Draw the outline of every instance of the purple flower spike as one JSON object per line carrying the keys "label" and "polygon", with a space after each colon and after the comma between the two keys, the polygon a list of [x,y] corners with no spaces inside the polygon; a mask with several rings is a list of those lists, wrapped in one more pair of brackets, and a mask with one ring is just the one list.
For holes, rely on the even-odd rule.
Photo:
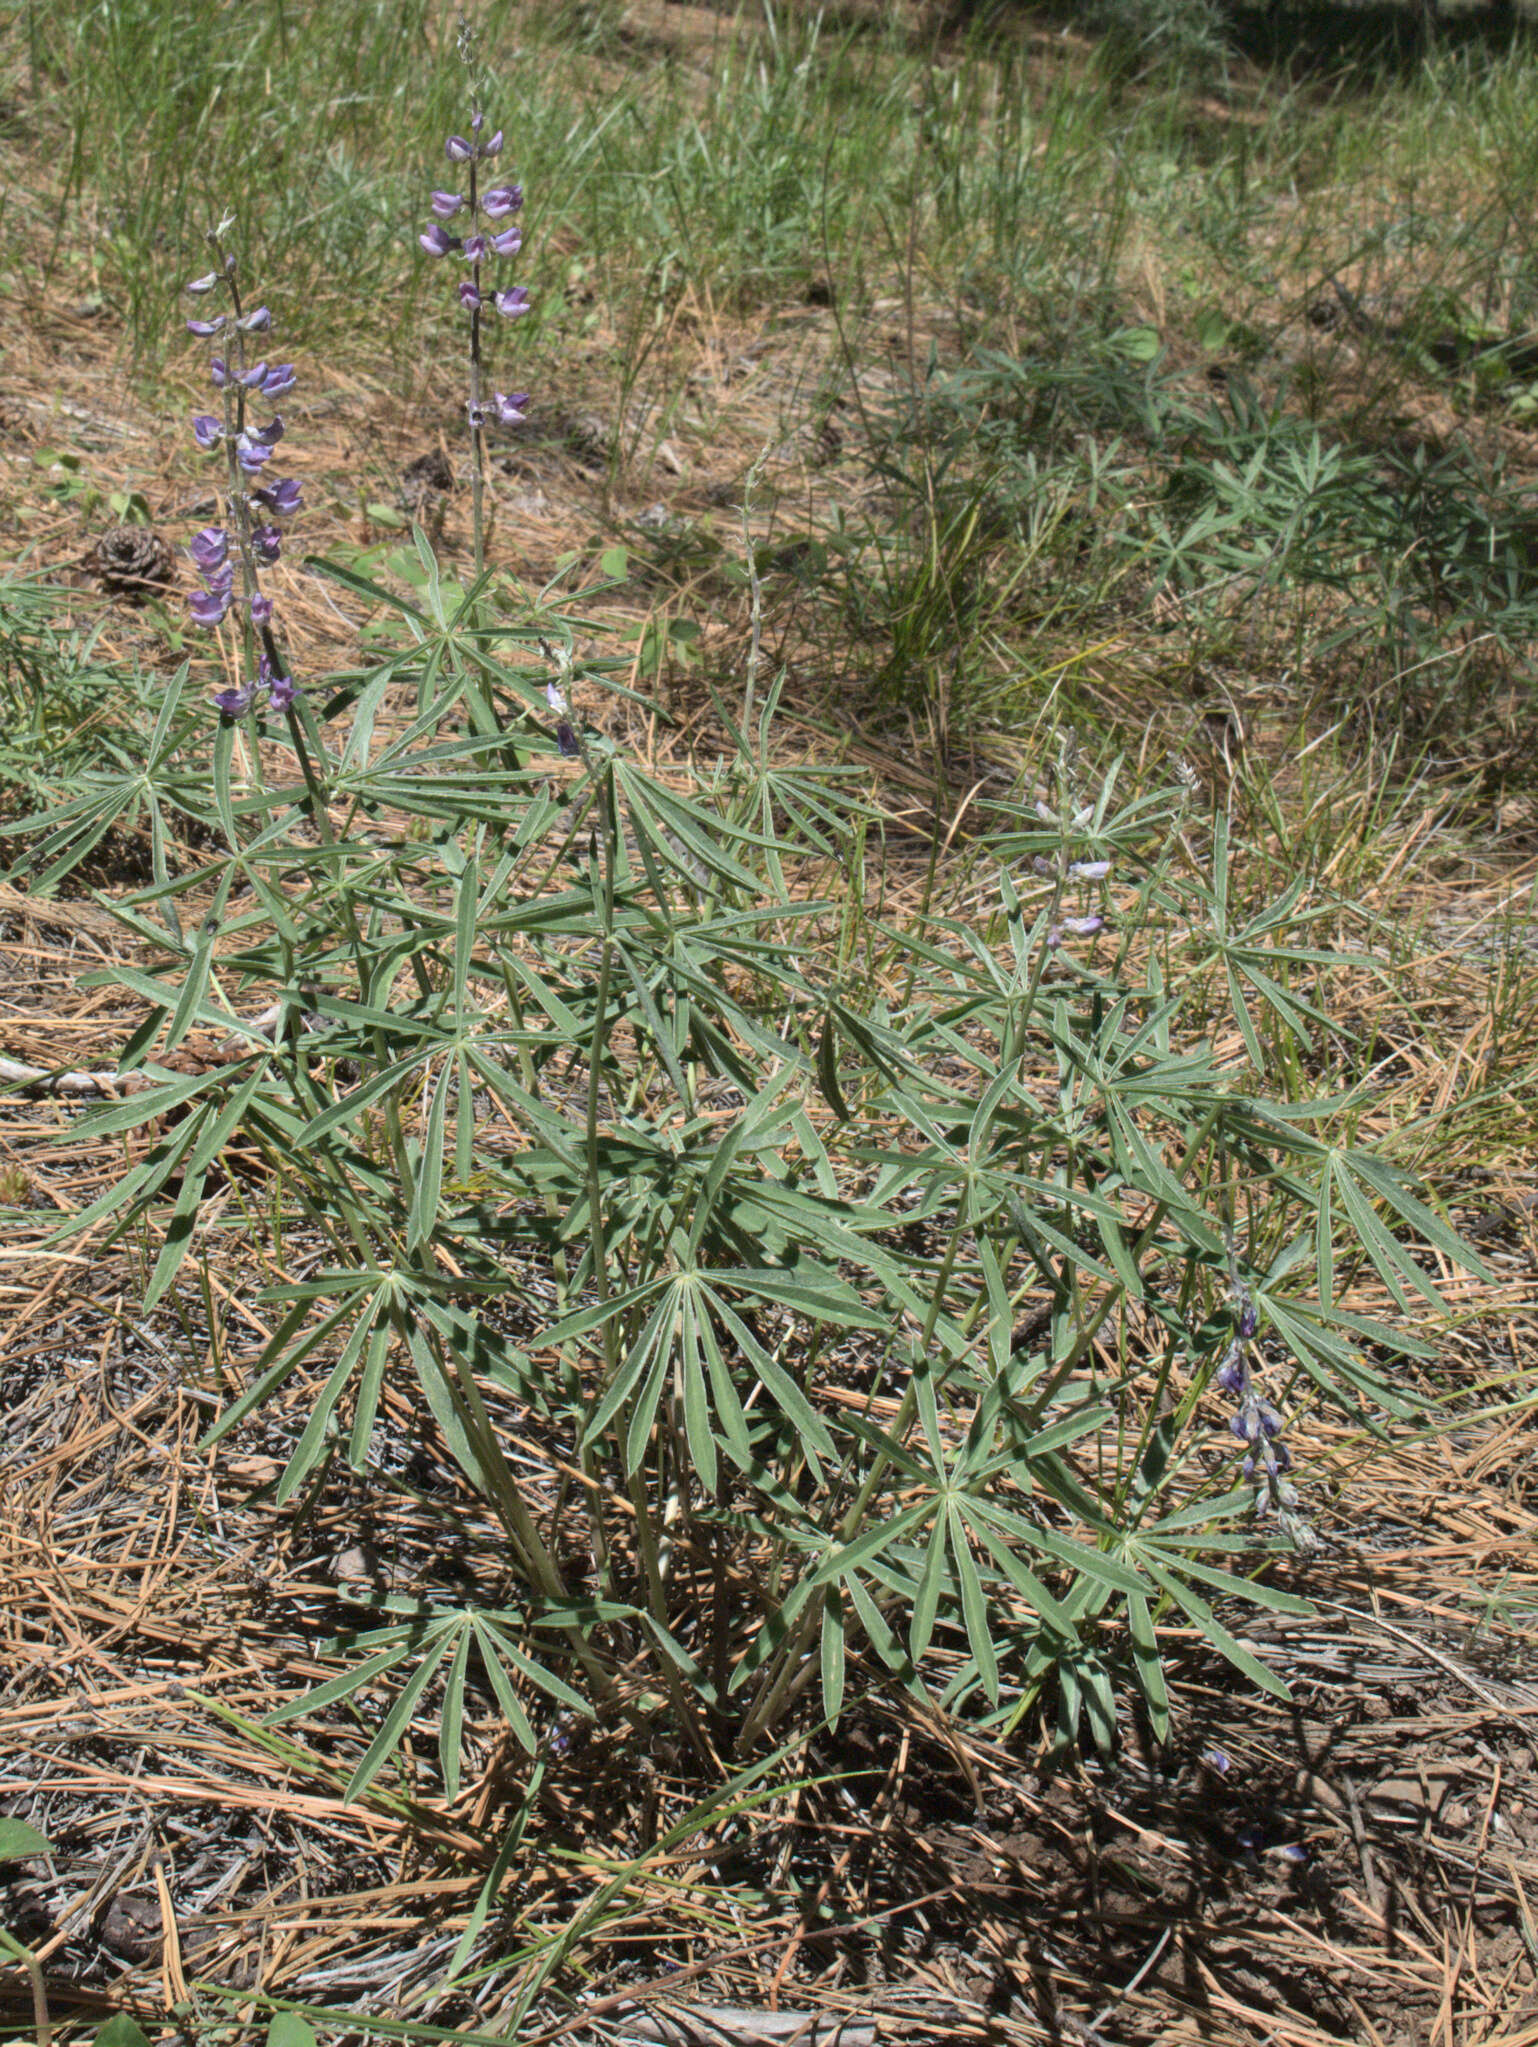
{"label": "purple flower spike", "polygon": [[530,301],[527,289],[522,286],[516,286],[508,290],[497,293],[495,297],[496,307],[499,313],[508,318],[516,318],[530,310]]}
{"label": "purple flower spike", "polygon": [[196,592],[189,598],[189,610],[197,625],[212,629],[221,622],[230,608],[231,598],[229,592]]}
{"label": "purple flower spike", "polygon": [[446,154],[452,162],[469,162],[475,153],[471,143],[458,136],[451,136],[445,144]]}
{"label": "purple flower spike", "polygon": [[431,256],[436,258],[441,257],[460,247],[459,239],[450,235],[435,221],[430,228],[418,237],[419,245]]}
{"label": "purple flower spike", "polygon": [[516,185],[490,187],[481,197],[481,209],[489,219],[498,220],[522,207],[524,194],[521,187]]}
{"label": "purple flower spike", "polygon": [[198,446],[206,451],[215,448],[223,437],[223,427],[221,421],[211,415],[193,415],[193,430]]}
{"label": "purple flower spike", "polygon": [[434,216],[440,221],[450,220],[459,212],[465,203],[462,195],[436,188],[431,194],[430,205]]}
{"label": "purple flower spike", "polygon": [[261,306],[240,318],[236,323],[239,329],[244,332],[266,331],[271,326],[271,314],[267,307]]}
{"label": "purple flower spike", "polygon": [[483,234],[475,233],[464,239],[462,253],[467,261],[477,263],[486,259],[489,245],[487,239]]}
{"label": "purple flower spike", "polygon": [[264,595],[258,594],[251,598],[249,608],[252,624],[259,626],[269,623],[273,613],[272,601]]}
{"label": "purple flower spike", "polygon": [[220,273],[216,270],[189,282],[184,288],[190,296],[202,296],[216,287],[220,280]]}
{"label": "purple flower spike", "polygon": [[483,305],[482,295],[470,280],[463,280],[458,287],[458,296],[461,304],[468,309],[474,309]]}
{"label": "purple flower spike", "polygon": [[276,712],[285,712],[290,708],[298,694],[298,687],[292,675],[277,675],[270,678],[269,706]]}
{"label": "purple flower spike", "polygon": [[301,486],[297,479],[287,479],[258,489],[251,493],[253,499],[261,503],[275,516],[287,516],[298,510],[301,502]]}
{"label": "purple flower spike", "polygon": [[262,381],[262,389],[265,396],[273,398],[293,388],[296,381],[295,369],[291,362],[272,366],[267,372]]}
{"label": "purple flower spike", "polygon": [[207,320],[190,320],[186,322],[187,330],[193,335],[206,338],[216,335],[222,331],[225,325],[225,316],[221,314]]}
{"label": "purple flower spike", "polygon": [[516,393],[512,394],[494,393],[497,415],[503,424],[515,426],[526,422],[529,393]]}
{"label": "purple flower spike", "polygon": [[280,558],[282,537],[279,529],[271,525],[258,525],[251,532],[251,544],[253,555],[258,562],[264,566],[273,564]]}
{"label": "purple flower spike", "polygon": [[189,553],[199,569],[205,572],[215,571],[222,567],[228,559],[229,543],[226,531],[218,527],[209,527],[199,532],[189,544]]}
{"label": "purple flower spike", "polygon": [[255,686],[248,682],[236,687],[228,688],[214,695],[213,702],[221,715],[232,719],[243,716],[252,708],[256,693]]}

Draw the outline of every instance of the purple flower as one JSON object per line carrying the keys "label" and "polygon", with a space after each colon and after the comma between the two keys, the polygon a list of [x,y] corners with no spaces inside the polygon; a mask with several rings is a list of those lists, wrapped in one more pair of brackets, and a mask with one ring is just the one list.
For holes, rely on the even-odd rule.
{"label": "purple flower", "polygon": [[517,254],[521,248],[523,239],[521,229],[515,225],[490,238],[490,247],[499,256],[507,257]]}
{"label": "purple flower", "polygon": [[208,320],[188,320],[185,325],[191,334],[206,338],[220,333],[225,325],[225,315],[219,314]]}
{"label": "purple flower", "polygon": [[259,564],[270,565],[280,558],[282,537],[278,528],[266,523],[253,528],[250,538],[253,556]]}
{"label": "purple flower", "polygon": [[252,623],[258,626],[269,623],[273,613],[272,600],[263,594],[259,593],[251,596],[249,610]]}
{"label": "purple flower", "polygon": [[478,309],[483,302],[481,293],[469,279],[461,281],[458,287],[458,296],[461,304],[468,309]]}
{"label": "purple flower", "polygon": [[562,722],[557,725],[556,735],[558,748],[562,756],[569,758],[579,758],[581,754],[581,747],[570,723]]}
{"label": "purple flower", "polygon": [[464,205],[464,198],[459,194],[439,189],[431,194],[431,210],[439,221],[446,221],[453,218]]}
{"label": "purple flower", "polygon": [[293,388],[296,381],[295,370],[293,363],[274,364],[268,371],[262,381],[263,394],[271,399]]}
{"label": "purple flower", "polygon": [[232,601],[230,591],[198,591],[189,598],[189,610],[196,624],[208,628],[213,628],[221,622],[229,610]]}
{"label": "purple flower", "polygon": [[503,424],[514,425],[526,423],[529,393],[504,394],[499,392],[494,394],[497,415]]}
{"label": "purple flower", "polygon": [[1096,913],[1088,916],[1075,918],[1065,918],[1062,923],[1062,930],[1071,936],[1086,937],[1095,935],[1104,927],[1105,919]]}
{"label": "purple flower", "polygon": [[1112,863],[1108,860],[1094,860],[1092,861],[1078,861],[1070,864],[1068,871],[1070,878],[1084,880],[1096,880],[1105,878],[1111,870]]}
{"label": "purple flower", "polygon": [[229,549],[228,534],[223,528],[209,527],[199,532],[189,544],[189,553],[199,569],[206,572],[219,570],[227,561]]}
{"label": "purple flower", "polygon": [[211,592],[228,597],[232,590],[234,567],[233,562],[227,559],[204,572],[203,579],[206,588]]}
{"label": "purple flower", "polygon": [[228,688],[214,695],[213,702],[221,715],[232,719],[243,716],[252,708],[256,693],[255,685],[248,682],[235,687]]}
{"label": "purple flower", "polygon": [[235,325],[243,332],[266,331],[271,325],[271,311],[265,306],[261,306],[239,318]]}
{"label": "purple flower", "polygon": [[1236,1397],[1244,1393],[1246,1377],[1243,1345],[1235,1341],[1230,1347],[1214,1376],[1214,1384],[1224,1391]]}
{"label": "purple flower", "polygon": [[273,449],[260,435],[244,433],[238,436],[236,444],[237,458],[241,468],[248,474],[255,474],[271,457]]}
{"label": "purple flower", "polygon": [[490,187],[481,197],[479,206],[488,219],[497,220],[521,208],[524,196],[521,187],[516,184]]}
{"label": "purple flower", "polygon": [[278,712],[285,712],[290,708],[298,694],[298,687],[291,674],[271,675],[269,689],[269,702],[272,709]]}
{"label": "purple flower", "polygon": [[482,159],[491,159],[496,157],[502,149],[505,134],[499,128],[488,141],[480,145],[478,153]]}
{"label": "purple flower", "polygon": [[477,263],[485,260],[488,252],[488,240],[482,233],[475,233],[464,239],[462,253],[467,261]]}
{"label": "purple flower", "polygon": [[525,287],[516,286],[508,290],[500,292],[495,295],[496,308],[504,317],[515,318],[530,310],[529,294]]}
{"label": "purple flower", "polygon": [[429,229],[418,237],[419,245],[432,257],[439,258],[460,247],[459,239],[448,234],[441,225],[435,221]]}
{"label": "purple flower", "polygon": [[445,144],[446,154],[452,162],[469,162],[475,153],[471,143],[458,136],[450,136]]}
{"label": "purple flower", "polygon": [[297,479],[287,479],[256,489],[251,493],[252,499],[264,505],[274,516],[287,516],[298,510],[301,502],[301,486]]}
{"label": "purple flower", "polygon": [[186,293],[193,296],[202,296],[214,289],[220,280],[220,273],[216,270],[190,282],[185,286]]}
{"label": "purple flower", "polygon": [[558,685],[552,682],[547,684],[546,691],[547,702],[552,712],[560,716],[565,714],[569,707],[566,697]]}
{"label": "purple flower", "polygon": [[193,430],[198,446],[206,451],[215,448],[223,437],[224,429],[221,421],[212,415],[201,414],[193,416]]}
{"label": "purple flower", "polygon": [[211,380],[217,388],[224,388],[229,380],[228,370],[224,359],[219,356],[213,356],[210,360],[209,369]]}

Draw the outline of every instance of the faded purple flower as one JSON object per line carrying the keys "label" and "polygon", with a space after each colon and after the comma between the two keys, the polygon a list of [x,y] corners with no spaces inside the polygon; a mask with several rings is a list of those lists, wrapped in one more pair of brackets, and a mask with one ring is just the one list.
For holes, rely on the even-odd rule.
{"label": "faded purple flower", "polygon": [[207,320],[187,320],[186,325],[188,333],[204,338],[216,335],[222,331],[225,325],[225,316],[221,314]]}
{"label": "faded purple flower", "polygon": [[480,308],[483,302],[481,294],[472,281],[466,279],[459,284],[457,294],[461,304],[468,309]]}
{"label": "faded purple flower", "polygon": [[448,158],[454,162],[468,162],[474,157],[475,151],[470,142],[459,136],[452,136],[447,139],[445,147]]}
{"label": "faded purple flower", "polygon": [[273,607],[271,599],[259,592],[251,597],[249,607],[250,617],[253,624],[259,626],[270,622],[273,614]]}
{"label": "faded purple flower", "polygon": [[242,332],[266,331],[271,325],[271,311],[264,305],[240,317],[236,324]]}
{"label": "faded purple flower", "polygon": [[482,194],[480,200],[481,211],[491,220],[498,220],[522,207],[524,195],[521,187],[517,185],[493,186]]}
{"label": "faded purple flower", "polygon": [[435,222],[418,238],[419,244],[431,257],[439,258],[461,247],[458,238],[448,234],[442,226]]}
{"label": "faded purple flower", "polygon": [[247,682],[235,687],[231,687],[215,694],[212,701],[222,715],[231,719],[243,716],[252,708],[256,695],[256,688],[254,684]]}
{"label": "faded purple flower", "polygon": [[199,569],[205,572],[217,570],[227,562],[229,550],[228,535],[224,528],[210,527],[200,531],[189,544],[189,553]]}
{"label": "faded purple flower", "polygon": [[228,368],[224,359],[219,356],[215,356],[210,359],[209,370],[211,380],[217,388],[224,388],[229,380]]}
{"label": "faded purple flower", "polygon": [[1071,878],[1082,880],[1097,880],[1105,878],[1110,872],[1112,863],[1108,860],[1075,861],[1069,864],[1068,873]]}
{"label": "faded purple flower", "polygon": [[231,593],[227,590],[195,592],[188,600],[190,614],[197,624],[210,629],[218,625],[228,613],[232,602]]}
{"label": "faded purple flower", "polygon": [[432,192],[430,202],[431,210],[438,221],[446,221],[453,218],[461,209],[465,203],[462,195],[444,190],[438,189]]}
{"label": "faded purple flower", "polygon": [[301,486],[297,479],[286,479],[280,482],[258,488],[251,493],[252,499],[264,505],[274,516],[287,516],[297,511],[301,503]]}
{"label": "faded purple flower", "polygon": [[515,318],[530,310],[529,294],[524,286],[515,286],[508,290],[497,293],[495,299],[496,310],[505,317]]}
{"label": "faded purple flower", "polygon": [[495,235],[490,238],[490,247],[498,256],[505,257],[516,255],[521,250],[523,237],[521,229],[515,225]]}
{"label": "faded purple flower", "polygon": [[280,558],[282,537],[278,527],[263,524],[253,527],[250,538],[253,556],[259,564],[266,566],[274,563]]}
{"label": "faded purple flower", "polygon": [[528,405],[530,401],[528,393],[499,393],[494,394],[497,415],[504,425],[518,425],[526,422]]}
{"label": "faded purple flower", "polygon": [[491,159],[496,157],[502,149],[504,138],[503,130],[497,129],[489,140],[480,145],[478,153],[482,159]]}
{"label": "faded purple flower", "polygon": [[486,259],[489,245],[486,237],[478,232],[465,237],[461,251],[466,260],[473,263],[478,263]]}
{"label": "faded purple flower", "polygon": [[220,281],[220,272],[212,271],[188,283],[185,287],[186,292],[193,296],[202,296],[215,288]]}
{"label": "faded purple flower", "polygon": [[569,707],[566,697],[558,685],[553,682],[546,685],[547,702],[552,712],[560,716],[566,714]]}

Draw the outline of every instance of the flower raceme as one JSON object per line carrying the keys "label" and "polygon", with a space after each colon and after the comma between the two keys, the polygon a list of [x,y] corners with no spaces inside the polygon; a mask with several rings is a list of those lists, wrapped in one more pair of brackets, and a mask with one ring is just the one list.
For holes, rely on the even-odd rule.
{"label": "flower raceme", "polygon": [[191,426],[197,446],[206,452],[222,451],[225,463],[224,524],[206,527],[193,538],[188,550],[204,586],[188,600],[192,621],[205,628],[217,628],[238,604],[242,619],[246,670],[255,669],[255,678],[217,693],[213,701],[223,716],[242,717],[262,702],[278,713],[288,709],[298,691],[277,648],[272,600],[261,588],[260,573],[281,559],[282,535],[276,521],[299,510],[301,487],[295,479],[258,482],[286,431],[280,414],[257,426],[246,416],[249,402],[275,399],[296,385],[294,364],[245,360],[246,336],[270,330],[270,309],[242,310],[235,257],[223,251],[222,238],[232,223],[226,221],[210,238],[220,255],[219,267],[187,284],[187,293],[197,299],[222,290],[229,308],[185,323],[194,336],[219,341],[224,352],[210,356],[209,378],[222,397],[222,413],[195,413]]}
{"label": "flower raceme", "polygon": [[[455,295],[471,316],[469,423],[476,442],[477,477],[480,473],[479,435],[493,419],[509,426],[524,423],[529,394],[495,392],[486,400],[481,391],[480,315],[488,305],[505,319],[516,319],[531,310],[530,295],[523,285],[494,289],[483,278],[483,264],[517,255],[522,247],[522,230],[515,222],[505,226],[524,204],[521,185],[506,183],[480,187],[481,167],[499,155],[505,138],[500,128],[483,141],[484,116],[478,111],[471,116],[471,138],[451,135],[444,146],[449,162],[466,170],[466,190],[433,189],[429,203],[432,220],[418,238],[420,247],[434,260],[457,254],[469,265],[469,274],[458,282]],[[446,224],[462,220],[465,232],[452,233]]]}

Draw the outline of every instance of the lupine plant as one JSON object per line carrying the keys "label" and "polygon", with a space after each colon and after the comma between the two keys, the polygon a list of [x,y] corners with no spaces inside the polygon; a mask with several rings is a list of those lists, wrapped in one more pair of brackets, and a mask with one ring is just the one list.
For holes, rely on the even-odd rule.
{"label": "lupine plant", "polygon": [[[1115,1741],[1121,1682],[1166,1726],[1160,1622],[1189,1624],[1261,1685],[1284,1687],[1234,1632],[1244,1600],[1296,1607],[1257,1567],[1296,1548],[1308,1474],[1283,1479],[1282,1413],[1312,1399],[1341,1404],[1375,1430],[1407,1403],[1380,1362],[1408,1341],[1340,1303],[1351,1261],[1370,1263],[1399,1301],[1435,1290],[1384,1216],[1456,1259],[1478,1262],[1378,1157],[1335,1138],[1342,1104],[1273,1093],[1267,1071],[1306,1059],[1335,956],[1298,884],[1243,917],[1226,829],[1200,819],[1189,776],[1127,798],[1119,762],[1094,777],[1065,741],[1049,800],[1023,788],[990,814],[948,899],[905,919],[871,911],[857,883],[877,816],[852,769],[785,762],[776,745],[781,680],[718,708],[724,745],[685,790],[626,755],[596,711],[616,665],[575,653],[597,624],[503,581],[512,616],[454,594],[424,533],[399,560],[406,588],[314,564],[394,617],[400,638],[382,657],[295,689],[260,582],[293,487],[261,482],[282,429],[245,416],[293,374],[244,359],[253,332],[224,241],[200,293],[226,292],[215,375],[225,406],[197,434],[226,458],[226,519],[194,542],[205,624],[236,614],[253,660],[216,700],[218,727],[167,715],[144,774],[218,849],[161,873],[120,908],[158,959],[107,971],[146,1011],[122,1058],[148,1084],[75,1125],[73,1137],[140,1132],[131,1168],[68,1229],[156,1227],[145,1309],[196,1286],[206,1189],[217,1172],[243,1202],[256,1257],[293,1271],[259,1293],[271,1340],[219,1362],[239,1387],[208,1440],[260,1428],[283,1446],[278,1504],[310,1501],[340,1465],[381,1491],[403,1484],[398,1405],[459,1472],[451,1511],[481,1549],[474,1594],[427,1584],[373,1598],[334,1678],[282,1713],[323,1712],[386,1682],[397,1689],[355,1762],[355,1792],[384,1771],[418,1714],[435,1711],[443,1794],[457,1795],[468,1698],[553,1753],[574,1714],[648,1732],[665,1718],[705,1769],[847,1709],[850,1673],[1006,1729],[1045,1709],[1063,1737]],[[433,254],[456,253],[444,224],[469,209],[470,429],[482,489],[481,266],[519,188],[478,182],[501,143],[476,111],[449,151],[468,189],[434,196]],[[177,1071],[166,1059],[193,1031],[240,1050]],[[830,942],[823,878],[838,872],[857,907]],[[1246,1483],[1235,1478],[1215,1386],[1236,1403]],[[1262,1332],[1276,1356],[1274,1405],[1255,1380]],[[1212,1036],[1237,1024],[1241,1063],[1219,1063]],[[239,720],[253,737],[249,773],[231,773]],[[56,867],[75,841],[42,835]]]}

